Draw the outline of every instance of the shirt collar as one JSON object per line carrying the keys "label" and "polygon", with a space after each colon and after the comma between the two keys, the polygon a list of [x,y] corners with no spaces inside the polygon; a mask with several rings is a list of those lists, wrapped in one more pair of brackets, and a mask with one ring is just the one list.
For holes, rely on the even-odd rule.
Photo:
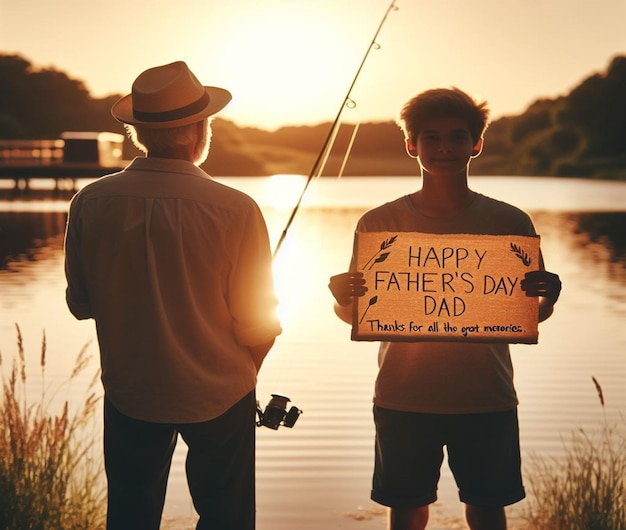
{"label": "shirt collar", "polygon": [[148,171],[168,173],[184,173],[205,178],[211,178],[209,175],[196,165],[188,161],[177,159],[150,157],[137,157],[127,166],[126,170],[133,170]]}

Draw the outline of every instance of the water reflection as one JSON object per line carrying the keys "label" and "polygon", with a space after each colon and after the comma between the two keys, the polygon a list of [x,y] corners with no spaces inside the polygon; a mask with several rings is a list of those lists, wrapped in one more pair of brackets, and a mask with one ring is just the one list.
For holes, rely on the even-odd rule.
{"label": "water reflection", "polygon": [[601,212],[599,213],[586,213],[575,216],[575,220],[577,227],[575,232],[579,234],[584,234],[586,239],[589,243],[602,245],[609,251],[611,261],[620,263],[626,266],[626,232],[623,227],[626,226],[626,212]]}
{"label": "water reflection", "polygon": [[[259,383],[259,396],[263,401],[274,391],[290,396],[306,412],[294,430],[258,432],[258,483],[259,528],[315,530],[322,527],[371,528],[385,524],[380,520],[348,522],[343,513],[354,512],[357,506],[369,507],[369,488],[373,458],[373,425],[371,419],[371,396],[376,369],[376,345],[350,342],[349,329],[335,318],[326,285],[328,276],[347,266],[354,225],[363,208],[349,207],[303,208],[276,263],[291,312],[285,318],[285,330],[263,368]],[[626,310],[626,242],[622,232],[626,213],[598,212],[530,211],[542,239],[548,267],[561,275],[565,287],[555,316],[542,325],[539,346],[516,346],[514,354],[521,404],[522,450],[557,456],[571,427],[591,428],[602,417],[590,375],[600,380],[607,400],[606,418],[612,421],[625,407],[624,383],[625,379],[623,317]],[[63,243],[67,204],[40,201],[22,205],[0,202],[0,349],[10,354],[15,334],[13,322],[18,322],[33,345],[29,351],[37,351],[43,327],[50,347],[50,364],[45,376],[65,380],[81,347],[95,336],[93,322],[76,322],[67,311],[64,300]],[[188,516],[194,513],[187,492],[184,473],[184,446],[175,455],[165,515]],[[454,482],[444,467],[439,503],[433,509],[447,516],[458,506]],[[268,210],[269,235],[279,235],[287,216]],[[306,282],[293,283],[308,263]],[[83,395],[73,387],[72,402],[80,403]],[[97,359],[96,343],[90,352]]]}
{"label": "water reflection", "polygon": [[[584,260],[598,263],[607,261],[626,268],[626,232],[623,228],[626,224],[626,212],[559,213],[542,211],[532,216],[540,232],[550,229],[571,240],[572,249]],[[42,254],[42,250],[47,247],[53,250],[62,250],[62,242],[67,216],[65,211],[47,208],[46,203],[42,201],[39,205],[32,203],[28,211],[0,211],[0,270],[10,268],[10,264],[17,261],[37,261]],[[602,251],[602,259],[593,258]]]}
{"label": "water reflection", "polygon": [[14,211],[0,211],[0,270],[11,270],[13,264],[20,261],[36,261],[46,254],[43,249],[62,250],[62,237],[64,232],[67,215],[63,212],[35,211],[24,212]]}

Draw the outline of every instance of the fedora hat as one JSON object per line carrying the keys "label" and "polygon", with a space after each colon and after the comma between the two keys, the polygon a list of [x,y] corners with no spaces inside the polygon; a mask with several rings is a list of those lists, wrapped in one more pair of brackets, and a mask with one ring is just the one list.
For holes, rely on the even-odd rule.
{"label": "fedora hat", "polygon": [[111,112],[118,121],[128,124],[156,128],[176,127],[200,121],[218,112],[228,104],[233,96],[227,90],[217,87],[203,86],[183,61],[179,61],[148,69],[139,75],[132,85],[132,93],[123,97],[113,105]]}

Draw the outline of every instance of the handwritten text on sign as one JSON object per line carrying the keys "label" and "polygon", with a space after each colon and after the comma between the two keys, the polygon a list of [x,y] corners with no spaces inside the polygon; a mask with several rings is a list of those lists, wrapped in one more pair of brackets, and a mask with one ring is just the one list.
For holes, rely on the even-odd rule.
{"label": "handwritten text on sign", "polygon": [[536,343],[538,336],[538,298],[527,297],[519,286],[526,272],[539,269],[539,237],[450,234],[443,235],[408,232],[361,232],[356,234],[357,270],[364,273],[368,292],[355,302],[352,340],[417,341],[478,341],[483,342]]}

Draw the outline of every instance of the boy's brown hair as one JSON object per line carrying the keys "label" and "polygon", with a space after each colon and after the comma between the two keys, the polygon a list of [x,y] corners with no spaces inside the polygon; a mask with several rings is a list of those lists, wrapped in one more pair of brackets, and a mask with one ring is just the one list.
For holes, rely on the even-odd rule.
{"label": "boy's brown hair", "polygon": [[426,120],[437,117],[456,116],[466,120],[472,139],[476,144],[483,135],[488,126],[489,112],[486,101],[478,102],[458,88],[453,87],[449,89],[440,88],[428,90],[419,94],[408,101],[402,108],[398,122],[404,133],[406,138],[415,143],[418,134],[422,125]]}

